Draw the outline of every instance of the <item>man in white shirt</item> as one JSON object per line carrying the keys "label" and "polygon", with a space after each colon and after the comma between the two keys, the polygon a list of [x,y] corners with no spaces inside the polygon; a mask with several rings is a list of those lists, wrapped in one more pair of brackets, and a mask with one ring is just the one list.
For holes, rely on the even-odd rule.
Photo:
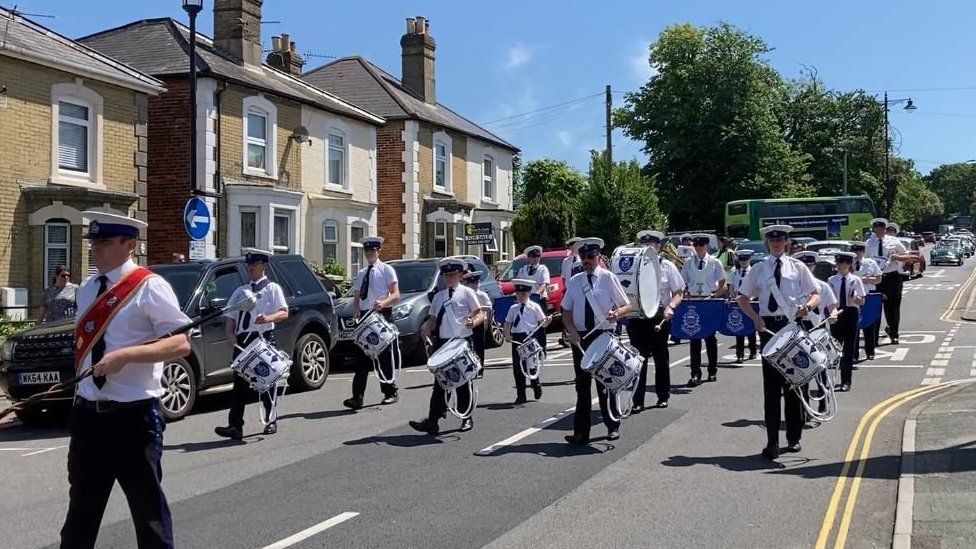
{"label": "man in white shirt", "polygon": [[817,287],[817,291],[819,299],[818,305],[803,319],[802,323],[805,329],[811,329],[816,325],[834,315],[838,302],[834,293],[830,286],[826,281],[816,278],[814,274],[819,255],[816,251],[802,251],[792,254],[792,257],[802,262],[809,270],[814,277],[814,281]]}
{"label": "man in white shirt", "polygon": [[131,511],[139,547],[173,547],[172,518],[160,483],[164,424],[158,398],[165,393],[161,383],[163,362],[189,354],[191,345],[185,334],[162,337],[189,323],[169,283],[132,261],[131,256],[137,245],[140,230],[146,229],[146,223],[129,217],[87,210],[81,215],[89,221],[87,237],[91,243],[92,261],[100,274],[88,278],[77,290],[78,321],[75,334],[78,345],[76,363],[79,373],[92,366],[93,374],[78,384],[69,424],[68,479],[70,485],[68,511],[61,533],[61,547],[93,547],[113,485],[118,480]]}
{"label": "man in white shirt", "polygon": [[[599,265],[604,242],[598,238],[585,238],[579,242],[579,250],[585,272],[575,275],[567,286],[561,305],[568,338],[571,344],[576,381],[577,402],[574,414],[574,433],[565,437],[570,444],[585,444],[589,443],[592,377],[580,368],[584,352],[601,334],[613,331],[618,320],[626,317],[631,308],[629,300],[615,275]],[[601,385],[597,385],[598,397],[603,420],[608,430],[607,440],[619,439],[619,422],[610,420],[608,390]]]}
{"label": "man in white shirt", "polygon": [[[892,344],[898,344],[900,316],[900,309],[903,287],[903,280],[901,275],[902,261],[911,261],[912,257],[908,252],[902,242],[895,237],[885,234],[889,223],[885,218],[874,218],[872,222],[872,235],[865,243],[867,257],[875,259],[881,268],[883,273],[881,282],[877,288],[884,296],[883,306],[885,319],[887,323],[887,332]],[[877,333],[880,334],[880,322],[879,320]]]}
{"label": "man in white shirt", "polygon": [[[475,270],[473,265],[469,264],[467,272],[462,277],[462,284],[469,288],[475,292],[483,314],[482,320],[472,327],[472,337],[473,347],[482,365],[484,364],[488,330],[490,328],[492,305],[491,299],[486,292],[479,289],[482,272]],[[477,377],[479,378],[483,377],[483,366]],[[543,349],[545,339],[543,333]]]}
{"label": "man in white shirt", "polygon": [[674,309],[682,301],[684,282],[679,271],[673,262],[658,255],[665,235],[661,232],[653,230],[644,230],[637,234],[638,242],[643,245],[656,256],[655,260],[659,262],[659,307],[653,318],[642,318],[632,317],[627,319],[627,330],[630,341],[644,359],[633,398],[632,413],[640,413],[645,407],[645,399],[648,362],[653,358],[655,370],[655,391],[658,399],[655,407],[664,408],[668,406],[670,395],[670,365],[667,341]]}
{"label": "man in white shirt", "polygon": [[[855,253],[853,268],[854,274],[859,277],[867,293],[875,293],[877,284],[882,281],[882,272],[875,260],[865,257],[866,247],[864,242],[852,242],[851,251]],[[876,339],[879,330],[880,316],[877,322],[858,331],[858,341],[863,335],[865,352],[867,360],[874,360]],[[858,349],[860,346],[859,341],[854,348]],[[855,362],[860,358],[856,355]]]}
{"label": "man in white shirt", "polygon": [[[368,265],[359,272],[354,280],[353,315],[357,320],[370,311],[384,316],[386,320],[391,321],[392,306],[400,299],[397,274],[393,268],[379,259],[379,255],[384,239],[377,236],[370,236],[362,239],[364,257]],[[368,357],[357,347],[358,360],[352,384],[352,397],[342,402],[345,407],[355,410],[362,409],[369,374],[373,369],[372,359]],[[394,357],[399,355],[399,336],[389,345],[397,347],[384,350],[377,359],[384,379],[393,379],[394,366]],[[398,389],[395,382],[385,383],[380,380],[380,387],[384,397],[381,402],[384,406],[398,402]]]}
{"label": "man in white shirt", "polygon": [[[512,342],[511,354],[516,391],[515,405],[523,404],[527,402],[525,390],[526,378],[520,365],[521,359],[518,349],[532,331],[544,333],[544,329],[549,323],[549,318],[538,304],[530,300],[530,294],[534,281],[526,279],[514,279],[513,283],[517,301],[510,306],[503,328],[506,341]],[[530,382],[536,401],[542,397],[542,387],[538,377]]]}
{"label": "man in white shirt", "polygon": [[[765,260],[754,265],[741,284],[738,299],[741,310],[752,319],[760,336],[760,347],[766,346],[772,335],[764,330],[775,333],[797,318],[804,318],[819,305],[819,300],[816,283],[812,273],[802,263],[786,254],[789,234],[793,227],[786,225],[772,225],[761,229],[770,253]],[[788,385],[780,372],[764,357],[762,361],[764,404],[764,420],[767,437],[767,445],[761,454],[768,459],[779,458],[779,432],[781,420],[781,397],[785,402],[787,452],[799,452],[804,420],[804,414],[799,394]],[[755,312],[749,302],[758,297],[759,313]]]}
{"label": "man in white shirt", "polygon": [[[737,265],[732,271],[728,282],[730,300],[736,299],[742,282],[751,268],[750,264],[753,250],[745,249],[735,252]],[[736,363],[741,364],[744,360],[745,343],[748,338],[749,354],[748,360],[753,360],[757,354],[756,343],[756,333],[752,332],[747,336],[736,336],[735,351],[736,359]]]}
{"label": "man in white shirt", "polygon": [[[424,340],[434,337],[430,351],[431,355],[451,339],[463,339],[472,344],[473,327],[482,321],[484,314],[475,292],[461,283],[462,275],[467,269],[467,262],[452,257],[440,260],[439,269],[446,286],[436,293],[432,301],[429,314],[421,329],[421,335]],[[416,430],[433,435],[439,434],[439,420],[444,417],[447,410],[444,391],[435,380],[432,391],[428,417],[422,420],[410,421],[409,425]],[[464,384],[456,390],[458,409],[466,409],[471,401],[470,384]],[[460,432],[469,431],[473,426],[473,419],[469,417],[461,421]]]}
{"label": "man in white shirt", "polygon": [[563,284],[566,285],[572,276],[582,271],[582,264],[578,254],[578,242],[581,240],[580,237],[572,237],[566,241],[567,255],[562,261],[560,274],[563,278]]}
{"label": "man in white shirt", "polygon": [[[708,253],[709,236],[705,234],[695,234],[692,240],[695,254],[685,262],[682,268],[682,274],[686,287],[686,297],[693,299],[702,299],[720,296],[724,293],[726,282],[724,266],[718,259]],[[702,339],[690,339],[690,360],[691,378],[688,383],[689,388],[701,384],[701,353]],[[717,336],[713,334],[705,338],[706,351],[708,360],[708,381],[713,382],[717,380],[717,369],[718,353]]]}
{"label": "man in white shirt", "polygon": [[541,295],[544,299],[547,295],[547,290],[550,280],[550,274],[547,266],[541,263],[541,255],[543,250],[541,246],[535,245],[527,247],[524,251],[527,259],[527,264],[521,267],[515,278],[535,280],[535,284],[532,290],[532,294]]}
{"label": "man in white shirt", "polygon": [[840,315],[837,321],[831,328],[832,336],[843,344],[843,352],[840,365],[841,377],[841,384],[837,391],[844,392],[849,391],[852,383],[852,374],[854,358],[856,353],[857,331],[859,308],[863,304],[866,293],[860,278],[851,272],[855,254],[847,252],[840,252],[836,256],[837,273],[829,278],[828,282],[838,301],[838,311]]}
{"label": "man in white shirt", "polygon": [[[274,324],[288,318],[289,312],[283,291],[278,284],[269,280],[265,275],[271,252],[252,248],[244,250],[245,262],[250,281],[235,290],[228,303],[234,303],[241,299],[245,291],[250,291],[257,295],[257,302],[252,310],[229,312],[225,314],[225,328],[228,343],[234,346],[233,357],[235,358],[256,338],[261,337],[274,347]],[[252,391],[248,382],[241,376],[235,374],[227,427],[216,427],[215,432],[218,436],[239,440],[243,439],[244,411],[247,400]],[[259,396],[264,408],[266,421],[264,433],[269,435],[278,432],[271,394],[262,392]]]}

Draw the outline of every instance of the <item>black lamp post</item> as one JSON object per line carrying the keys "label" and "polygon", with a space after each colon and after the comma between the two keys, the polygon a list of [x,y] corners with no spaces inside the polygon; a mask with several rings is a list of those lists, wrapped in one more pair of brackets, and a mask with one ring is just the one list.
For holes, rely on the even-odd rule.
{"label": "black lamp post", "polygon": [[891,147],[889,139],[889,123],[888,119],[889,113],[889,106],[904,103],[906,107],[902,108],[909,113],[917,109],[911,98],[897,99],[889,99],[887,91],[884,94],[883,107],[884,105],[884,134],[885,156],[885,166],[884,173],[886,210],[885,215],[890,216],[894,200],[894,194],[890,180],[890,151]]}
{"label": "black lamp post", "polygon": [[197,136],[196,90],[197,86],[196,49],[196,17],[203,7],[203,0],[182,0],[184,9],[189,17],[190,44],[189,53],[189,81],[190,91],[189,96],[190,112],[190,177],[189,181],[191,194],[196,194],[198,190],[196,182],[197,168],[196,146]]}

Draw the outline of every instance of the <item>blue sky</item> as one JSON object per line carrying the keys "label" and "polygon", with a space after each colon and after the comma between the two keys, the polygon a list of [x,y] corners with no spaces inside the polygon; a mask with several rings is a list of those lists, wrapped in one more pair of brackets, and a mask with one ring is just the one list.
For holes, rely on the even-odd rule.
{"label": "blue sky", "polygon": [[[607,83],[620,92],[637,89],[648,77],[647,46],[666,25],[683,22],[707,26],[723,20],[758,35],[774,48],[768,59],[786,77],[796,77],[804,66],[813,66],[829,87],[841,90],[861,88],[880,95],[887,88],[892,98],[912,98],[919,108],[910,114],[893,107],[890,123],[901,136],[900,154],[913,159],[924,174],[940,163],[976,159],[976,90],[974,26],[976,2],[962,0],[926,2],[821,0],[817,2],[768,1],[520,1],[498,0],[488,3],[445,1],[406,2],[389,0],[362,2],[264,0],[263,20],[282,22],[262,25],[262,38],[269,48],[271,35],[289,32],[299,51],[328,56],[363,55],[395,75],[400,75],[400,39],[408,16],[423,15],[431,19],[431,32],[437,41],[436,70],[438,100],[505,137],[522,149],[525,160],[546,156],[565,160],[585,171],[589,149],[602,149],[605,141],[602,91]],[[186,21],[180,0],[20,0],[20,11],[56,15],[56,19],[36,18],[41,23],[73,38],[140,19],[167,16]],[[615,131],[614,158],[642,158],[639,145]],[[197,24],[202,33],[212,34],[212,0],[208,0]],[[310,57],[306,69],[328,62],[328,57]],[[566,107],[519,115],[579,99]],[[622,104],[622,93],[614,93],[615,104]]]}

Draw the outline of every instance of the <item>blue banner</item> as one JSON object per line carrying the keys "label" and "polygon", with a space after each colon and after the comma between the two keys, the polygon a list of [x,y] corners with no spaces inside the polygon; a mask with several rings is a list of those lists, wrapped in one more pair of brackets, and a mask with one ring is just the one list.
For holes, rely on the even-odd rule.
{"label": "blue banner", "polygon": [[684,299],[675,310],[671,325],[671,335],[680,339],[705,339],[718,331],[725,318],[725,309],[726,299]]}
{"label": "blue banner", "polygon": [[882,294],[878,293],[870,293],[865,298],[865,303],[860,307],[859,311],[858,328],[863,329],[873,325],[880,319],[882,310]]}
{"label": "blue banner", "polygon": [[[736,301],[729,301],[724,310],[724,317],[718,331],[723,335],[732,336],[748,336],[756,331],[755,325],[751,318],[744,314]],[[752,302],[750,306],[758,313],[759,309],[758,302]]]}

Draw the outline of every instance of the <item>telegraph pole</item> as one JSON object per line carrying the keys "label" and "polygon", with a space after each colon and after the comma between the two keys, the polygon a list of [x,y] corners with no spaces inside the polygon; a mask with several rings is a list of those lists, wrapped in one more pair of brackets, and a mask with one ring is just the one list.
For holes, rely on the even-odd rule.
{"label": "telegraph pole", "polygon": [[612,106],[612,101],[611,86],[607,84],[605,88],[606,120],[606,181],[608,188],[611,182],[612,178],[612,122],[611,118]]}

